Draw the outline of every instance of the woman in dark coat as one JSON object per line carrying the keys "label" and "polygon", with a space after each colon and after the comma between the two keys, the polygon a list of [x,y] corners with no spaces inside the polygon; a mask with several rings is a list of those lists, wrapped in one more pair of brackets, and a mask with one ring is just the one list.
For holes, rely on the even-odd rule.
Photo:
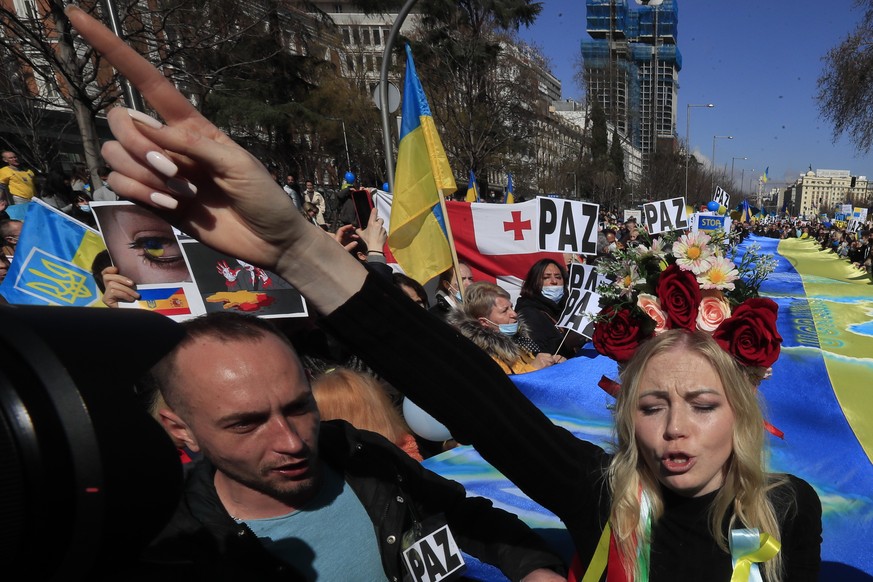
{"label": "woman in dark coat", "polygon": [[526,323],[532,340],[545,352],[570,358],[574,355],[583,342],[582,336],[572,331],[566,341],[562,341],[567,332],[555,327],[567,302],[567,274],[564,267],[552,259],[540,259],[529,269],[516,304],[515,310]]}

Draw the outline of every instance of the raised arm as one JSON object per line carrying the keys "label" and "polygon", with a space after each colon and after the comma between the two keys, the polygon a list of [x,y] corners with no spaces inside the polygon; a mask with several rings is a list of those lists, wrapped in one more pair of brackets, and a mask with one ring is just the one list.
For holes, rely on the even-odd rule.
{"label": "raised arm", "polygon": [[281,188],[271,177],[264,165],[200,114],[182,94],[156,69],[108,29],[76,6],[69,5],[66,13],[77,32],[126,78],[142,95],[164,122],[123,108],[115,108],[107,115],[115,140],[104,144],[102,155],[114,170],[108,179],[112,189],[123,197],[150,207],[187,234],[218,250],[277,273],[296,287],[320,313],[330,313],[362,286],[367,271],[325,232],[306,221]]}

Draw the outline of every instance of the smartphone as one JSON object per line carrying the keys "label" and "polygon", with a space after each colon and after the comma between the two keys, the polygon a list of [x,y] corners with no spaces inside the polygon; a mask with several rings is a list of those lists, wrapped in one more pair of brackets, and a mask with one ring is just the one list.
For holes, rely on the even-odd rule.
{"label": "smartphone", "polygon": [[353,202],[358,222],[359,227],[363,229],[366,228],[373,208],[373,204],[372,197],[369,191],[365,189],[358,189],[350,191]]}

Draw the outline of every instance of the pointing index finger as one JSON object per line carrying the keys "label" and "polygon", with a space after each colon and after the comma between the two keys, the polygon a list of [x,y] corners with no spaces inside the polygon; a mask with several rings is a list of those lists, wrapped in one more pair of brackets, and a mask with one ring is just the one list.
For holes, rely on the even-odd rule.
{"label": "pointing index finger", "polygon": [[140,91],[143,97],[168,124],[186,120],[198,119],[208,123],[191,104],[158,70],[101,23],[75,5],[68,5],[65,9],[65,13],[80,36],[97,51],[123,76]]}

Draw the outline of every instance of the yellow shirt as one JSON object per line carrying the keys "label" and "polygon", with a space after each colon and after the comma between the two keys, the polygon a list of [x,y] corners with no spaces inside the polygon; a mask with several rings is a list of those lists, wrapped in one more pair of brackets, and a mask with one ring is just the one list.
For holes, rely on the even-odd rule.
{"label": "yellow shirt", "polygon": [[7,185],[10,195],[22,198],[31,199],[35,194],[34,174],[32,170],[15,170],[9,166],[0,168],[0,183]]}

